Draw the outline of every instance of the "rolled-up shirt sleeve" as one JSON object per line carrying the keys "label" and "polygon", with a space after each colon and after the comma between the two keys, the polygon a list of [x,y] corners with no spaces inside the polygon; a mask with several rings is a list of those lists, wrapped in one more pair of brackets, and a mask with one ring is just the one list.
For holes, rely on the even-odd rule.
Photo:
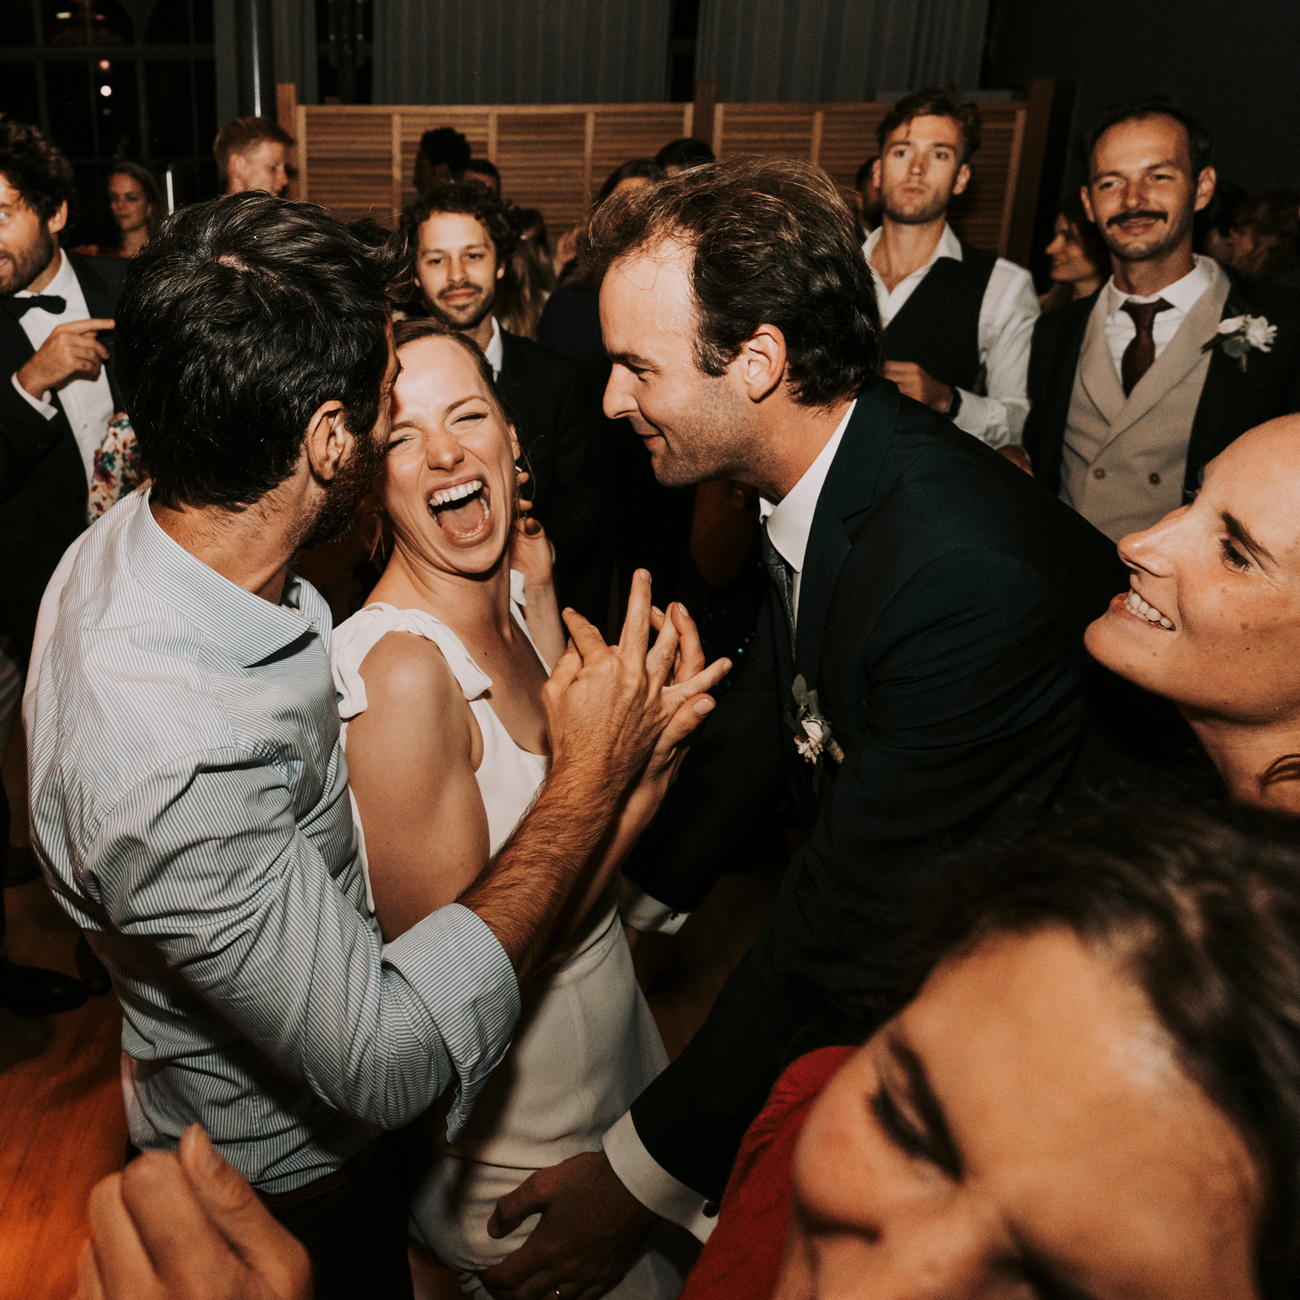
{"label": "rolled-up shirt sleeve", "polygon": [[255,1046],[333,1107],[384,1129],[397,1128],[423,1112],[454,1081],[459,1087],[448,1125],[454,1133],[463,1125],[482,1082],[505,1053],[519,1013],[519,988],[512,966],[492,932],[473,912],[456,904],[440,909],[387,946],[357,906],[358,868],[345,843],[332,874],[310,830],[334,802],[349,799],[337,748],[320,802],[304,816],[296,811],[281,765],[250,763],[247,755],[210,753],[156,772],[121,798],[88,837],[77,881],[122,936],[146,938],[175,973]]}
{"label": "rolled-up shirt sleeve", "polygon": [[961,390],[961,405],[954,422],[958,427],[995,447],[1019,442],[1029,408],[1027,389],[1029,359],[1033,328],[1040,311],[1032,280],[1027,270],[1000,258],[992,273],[981,308],[979,323],[979,349],[985,373],[985,395]]}
{"label": "rolled-up shirt sleeve", "polygon": [[24,388],[19,381],[17,371],[11,377],[12,385],[16,391],[31,408],[39,413],[47,420],[54,418],[58,412],[57,408],[49,401],[51,394],[48,389],[40,398],[35,397]]}

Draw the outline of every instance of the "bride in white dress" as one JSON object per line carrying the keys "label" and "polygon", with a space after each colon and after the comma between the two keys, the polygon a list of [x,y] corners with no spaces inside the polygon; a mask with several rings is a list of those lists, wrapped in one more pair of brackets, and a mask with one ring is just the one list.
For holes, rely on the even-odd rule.
{"label": "bride in white dress", "polygon": [[[393,555],[367,606],[333,631],[331,657],[340,703],[353,809],[372,904],[387,942],[466,889],[528,811],[547,772],[549,754],[541,690],[567,639],[550,584],[550,546],[535,523],[516,519],[517,444],[474,345],[429,321],[397,327],[400,360],[386,468],[378,488],[393,534]],[[668,1061],[661,1040],[637,983],[617,912],[618,879],[574,902],[561,956],[522,990],[523,1011],[511,1048],[482,1091],[466,1129],[450,1143],[441,1106],[421,1120],[418,1182],[411,1205],[411,1235],[458,1274],[463,1291],[486,1297],[476,1275],[520,1247],[537,1221],[534,1216],[500,1241],[488,1236],[487,1223],[497,1200],[536,1170],[600,1147],[601,1137]],[[641,1254],[613,1295],[628,1300],[675,1297],[682,1276],[653,1245]]]}

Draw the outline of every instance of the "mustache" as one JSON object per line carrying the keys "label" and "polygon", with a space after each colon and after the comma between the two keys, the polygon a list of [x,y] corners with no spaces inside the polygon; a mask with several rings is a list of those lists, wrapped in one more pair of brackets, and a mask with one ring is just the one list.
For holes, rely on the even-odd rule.
{"label": "mustache", "polygon": [[1107,221],[1107,228],[1124,224],[1132,220],[1159,220],[1167,222],[1168,218],[1166,213],[1154,210],[1141,210],[1143,211],[1125,212],[1114,216]]}
{"label": "mustache", "polygon": [[481,292],[480,286],[471,281],[467,281],[462,283],[452,283],[445,286],[438,296],[441,297],[452,292],[463,292],[467,290],[472,290],[477,292]]}

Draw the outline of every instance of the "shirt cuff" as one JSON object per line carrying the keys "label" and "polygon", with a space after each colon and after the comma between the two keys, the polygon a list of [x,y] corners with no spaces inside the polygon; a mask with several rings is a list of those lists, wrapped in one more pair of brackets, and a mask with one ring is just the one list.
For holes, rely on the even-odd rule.
{"label": "shirt cuff", "polygon": [[1001,447],[1010,440],[1010,433],[1007,427],[1005,407],[1001,401],[960,389],[955,389],[961,396],[961,405],[953,422],[956,427],[983,440],[991,447]]}
{"label": "shirt cuff", "polygon": [[676,911],[649,895],[627,877],[623,877],[620,914],[623,923],[641,932],[656,932],[669,935],[676,934],[685,922],[689,913]]}
{"label": "shirt cuff", "polygon": [[614,1173],[640,1203],[658,1215],[684,1228],[702,1242],[707,1241],[717,1223],[719,1204],[708,1200],[663,1169],[646,1150],[638,1135],[630,1111],[603,1135],[602,1144]]}
{"label": "shirt cuff", "polygon": [[466,1124],[478,1092],[509,1046],[520,1012],[520,989],[514,970],[498,939],[475,912],[457,903],[438,909],[382,949],[383,961],[402,975],[422,1003],[442,1041],[458,1079],[457,1094],[448,1116],[448,1138],[454,1141]]}
{"label": "shirt cuff", "polygon": [[32,396],[19,382],[17,372],[13,373],[12,382],[15,389],[28,404],[47,419],[52,419],[58,412],[57,408],[50,403],[51,392],[47,389],[40,399]]}

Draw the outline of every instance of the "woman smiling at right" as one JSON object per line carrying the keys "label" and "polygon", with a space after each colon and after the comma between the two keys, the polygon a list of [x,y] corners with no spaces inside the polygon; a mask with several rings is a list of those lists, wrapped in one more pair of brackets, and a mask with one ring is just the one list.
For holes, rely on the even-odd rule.
{"label": "woman smiling at right", "polygon": [[1088,628],[1084,641],[1092,656],[1119,675],[1176,704],[1219,771],[1232,800],[1300,815],[1300,414],[1275,419],[1245,433],[1207,465],[1198,497],[1146,530],[1121,539],[1119,554],[1132,571],[1130,590],[1116,595],[1107,612]]}

